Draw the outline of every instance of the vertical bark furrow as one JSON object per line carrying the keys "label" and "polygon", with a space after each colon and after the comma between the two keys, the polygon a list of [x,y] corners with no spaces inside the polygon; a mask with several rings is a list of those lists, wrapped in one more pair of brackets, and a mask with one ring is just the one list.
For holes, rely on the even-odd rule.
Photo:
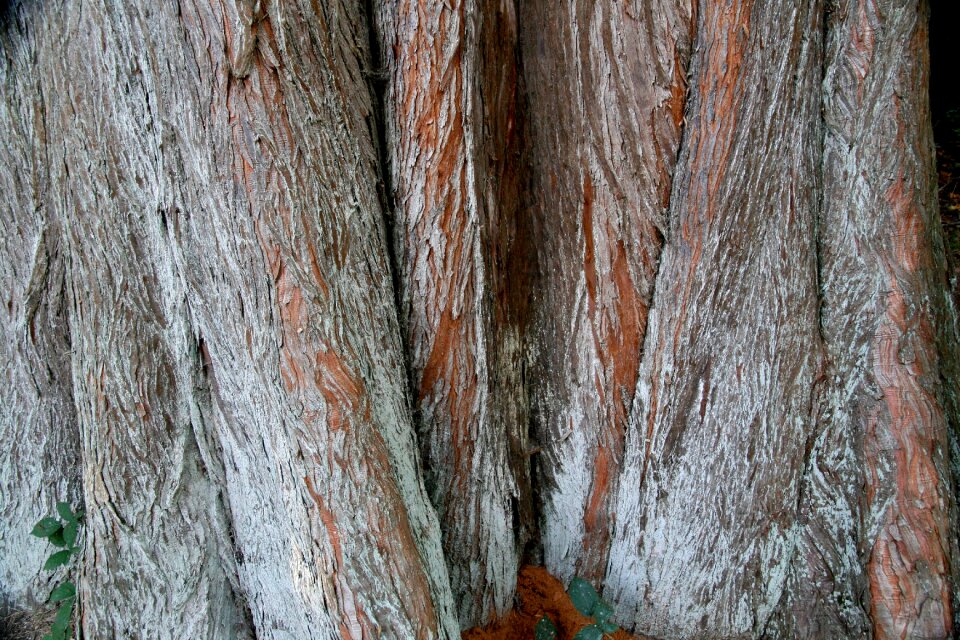
{"label": "vertical bark furrow", "polygon": [[[825,207],[821,236],[823,263],[823,328],[837,381],[828,400],[833,406],[826,428],[846,440],[843,457],[860,463],[860,473],[843,475],[847,481],[863,480],[865,491],[860,508],[856,496],[846,496],[841,505],[814,514],[809,536],[837,521],[844,523],[840,542],[829,537],[817,542],[824,549],[848,548],[856,541],[863,569],[850,567],[852,550],[825,567],[841,581],[870,584],[862,606],[870,615],[873,638],[948,638],[953,632],[950,573],[957,554],[955,498],[949,467],[947,407],[937,343],[947,319],[942,250],[936,206],[933,148],[927,94],[929,63],[927,57],[926,2],[851,1],[837,3],[829,28],[824,111],[826,126],[824,166]],[[825,608],[839,605],[828,598]]]}
{"label": "vertical bark furrow", "polygon": [[665,211],[679,142],[692,23],[692,5],[684,1],[610,3],[548,0],[521,3],[521,41],[527,105],[526,157],[530,172],[525,199],[538,247],[539,273],[531,310],[532,377],[537,381],[531,400],[537,417],[534,427],[544,449],[540,457],[544,482],[541,489],[544,559],[548,568],[566,581],[576,574],[597,582],[604,576],[613,518],[612,502],[623,459],[624,434],[635,387],[665,220]]}
{"label": "vertical bark furrow", "polygon": [[[516,23],[512,1],[478,3],[467,0],[448,4],[407,1],[383,8],[380,27],[388,76],[387,115],[395,215],[395,244],[401,283],[401,316],[407,336],[423,461],[432,498],[441,519],[445,552],[462,625],[468,628],[505,612],[512,602],[525,523],[514,522],[514,503],[529,502],[525,457],[526,420],[520,361],[520,328],[510,295],[510,259],[517,213],[514,114],[517,78],[515,55]],[[486,44],[495,34],[501,38],[495,47]]]}
{"label": "vertical bark furrow", "polygon": [[29,535],[34,523],[53,513],[57,501],[66,501],[75,506],[80,502],[79,461],[79,432],[74,411],[70,363],[69,307],[65,288],[66,262],[49,174],[47,115],[42,78],[45,69],[43,49],[48,46],[51,32],[44,23],[52,17],[33,2],[24,7],[14,2],[0,17],[0,126],[4,136],[0,180],[3,202],[0,206],[0,288],[3,292],[0,320],[0,360],[4,376],[0,380],[0,543],[0,619],[6,606],[29,607],[46,600],[53,576],[41,569],[52,547],[45,541]]}
{"label": "vertical bark furrow", "polygon": [[791,555],[801,475],[808,439],[812,433],[811,390],[822,364],[817,326],[817,293],[814,232],[819,197],[819,88],[821,73],[821,3],[806,0],[786,3],[701,3],[690,85],[686,135],[673,186],[670,230],[661,260],[627,443],[626,463],[616,507],[617,520],[605,587],[626,625],[661,637],[748,637],[760,633],[780,597]]}

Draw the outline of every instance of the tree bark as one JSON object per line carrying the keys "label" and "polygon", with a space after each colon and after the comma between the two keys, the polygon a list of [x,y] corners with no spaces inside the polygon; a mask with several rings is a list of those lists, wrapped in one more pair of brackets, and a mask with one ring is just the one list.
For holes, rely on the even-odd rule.
{"label": "tree bark", "polygon": [[778,602],[790,561],[804,459],[813,428],[811,413],[814,386],[822,376],[822,345],[818,334],[815,217],[819,202],[819,128],[822,10],[820,3],[803,1],[776,6],[746,1],[722,7],[708,2],[700,7],[691,73],[686,132],[671,195],[671,223],[658,274],[628,438],[606,589],[627,622],[652,635],[671,637],[753,637],[760,634]]}
{"label": "tree bark", "polygon": [[83,628],[88,637],[134,637],[147,628],[160,637],[455,637],[458,633],[434,514],[429,508],[417,465],[392,296],[375,285],[388,272],[381,213],[375,194],[377,156],[366,120],[373,110],[362,71],[370,66],[364,14],[342,5],[271,4],[260,14],[252,2],[150,6],[88,3],[49,17],[63,41],[38,56],[47,112],[64,155],[52,168],[71,258],[73,376],[82,437],[84,482],[88,512]]}
{"label": "tree bark", "polygon": [[85,637],[332,638],[452,638],[509,610],[520,564],[538,560],[565,581],[580,575],[600,587],[623,627],[662,638],[948,638],[958,634],[957,486],[960,482],[960,354],[936,211],[924,0],[511,1],[186,0],[157,4],[104,0],[15,1],[0,22],[0,89],[3,317],[0,461],[0,598],[18,608],[42,603],[54,581],[40,572],[45,548],[27,532],[59,499],[87,504],[80,619]]}
{"label": "tree bark", "polygon": [[525,158],[530,174],[524,200],[539,247],[539,271],[529,333],[532,354],[534,430],[543,448],[539,460],[543,483],[538,492],[542,515],[544,563],[565,582],[577,575],[599,582],[605,572],[614,516],[612,504],[622,466],[626,426],[639,369],[643,342],[666,221],[671,181],[678,148],[684,105],[693,8],[688,1],[605,3],[578,1],[532,0],[521,4],[522,39],[528,130]]}
{"label": "tree bark", "polygon": [[847,478],[866,485],[861,507],[844,498],[838,506],[857,519],[838,518],[836,509],[817,514],[818,493],[837,494],[820,479],[810,493],[814,522],[809,533],[841,523],[841,544],[809,534],[812,548],[842,549],[848,553],[823,553],[841,567],[835,574],[844,577],[856,556],[851,553],[851,532],[861,548],[863,575],[840,582],[860,587],[866,578],[873,638],[944,637],[952,636],[951,563],[957,561],[955,494],[949,468],[948,403],[941,377],[948,373],[938,353],[938,333],[949,327],[943,288],[944,259],[936,206],[934,154],[927,96],[929,65],[926,50],[927,3],[838,3],[829,26],[825,82],[824,205],[820,237],[824,294],[822,320],[835,383],[826,394],[825,434],[841,433],[856,445],[830,446],[846,471],[847,457],[859,458],[860,472]]}

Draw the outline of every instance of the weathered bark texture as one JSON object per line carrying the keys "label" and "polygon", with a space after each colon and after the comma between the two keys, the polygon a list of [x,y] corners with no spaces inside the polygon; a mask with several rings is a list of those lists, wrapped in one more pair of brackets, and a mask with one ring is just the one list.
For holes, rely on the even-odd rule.
{"label": "weathered bark texture", "polygon": [[356,7],[291,2],[264,6],[232,1],[221,5],[100,3],[69,4],[47,18],[56,38],[37,56],[50,142],[64,154],[49,165],[56,213],[64,220],[71,261],[73,377],[83,443],[83,477],[88,509],[83,628],[88,637],[136,637],[148,629],[158,637],[281,638],[454,637],[458,634],[436,520],[419,477],[392,292],[378,284],[389,277],[381,210],[375,192],[377,160],[370,127],[371,99],[362,71],[369,64],[367,24]]}
{"label": "weathered bark texture", "polygon": [[405,330],[422,453],[430,493],[443,527],[443,545],[462,626],[471,627],[503,614],[512,604],[520,556],[530,519],[522,517],[530,505],[528,464],[525,458],[527,423],[521,360],[519,314],[511,294],[523,284],[509,281],[518,205],[516,181],[516,18],[512,0],[435,2],[404,1],[383,4],[378,24],[388,82],[385,98],[387,145],[394,205],[394,238],[399,276],[401,315]]}
{"label": "weathered bark texture", "polygon": [[793,550],[800,481],[808,440],[813,431],[811,403],[822,365],[818,331],[815,218],[819,203],[819,130],[822,4],[803,0],[785,3],[701,3],[691,73],[686,133],[673,184],[670,227],[659,270],[628,439],[606,586],[623,623],[662,637],[753,637],[760,634],[779,599]]}
{"label": "weathered bark texture", "polygon": [[[51,138],[63,147],[62,159],[53,166],[51,182],[62,187],[59,207],[70,257],[71,334],[73,379],[83,452],[82,471],[87,504],[84,633],[90,637],[133,637],[145,629],[156,629],[160,637],[244,637],[249,635],[227,574],[236,573],[229,550],[227,525],[216,486],[204,472],[195,434],[203,428],[197,419],[193,391],[196,356],[183,283],[178,274],[163,218],[169,206],[161,138],[164,123],[155,121],[153,109],[161,97],[154,82],[161,81],[142,54],[152,37],[119,7],[88,5],[85,11],[58,25],[63,31],[56,61],[39,69],[51,89],[46,95]],[[102,41],[110,56],[89,56],[91,45]]]}
{"label": "weathered bark texture", "polygon": [[532,346],[534,429],[543,449],[539,457],[544,563],[566,582],[575,575],[599,582],[605,572],[613,517],[612,501],[622,464],[626,425],[637,380],[648,310],[651,304],[683,114],[693,9],[689,0],[612,3],[587,0],[532,0],[521,3],[522,44],[528,129],[525,157],[530,173],[525,199],[539,251],[539,269],[529,341]]}
{"label": "weathered bark texture", "polygon": [[29,25],[11,14],[5,22],[0,16],[0,129],[3,133],[3,159],[0,163],[0,286],[3,300],[0,349],[3,376],[0,380],[0,535],[0,616],[5,605],[27,608],[47,599],[53,576],[40,570],[52,547],[29,534],[35,522],[53,513],[57,501],[79,502],[79,437],[74,410],[70,366],[70,342],[65,290],[65,258],[60,228],[51,193],[51,160],[57,152],[49,142],[44,94],[35,62],[38,52],[49,46],[49,31],[42,25]]}

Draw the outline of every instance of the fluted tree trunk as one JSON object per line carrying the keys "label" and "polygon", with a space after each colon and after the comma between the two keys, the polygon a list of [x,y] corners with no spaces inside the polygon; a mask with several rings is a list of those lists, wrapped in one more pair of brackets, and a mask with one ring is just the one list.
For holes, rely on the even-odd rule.
{"label": "fluted tree trunk", "polygon": [[544,448],[539,460],[543,481],[539,494],[542,512],[544,560],[548,568],[567,581],[576,574],[597,582],[605,573],[615,517],[613,503],[623,464],[626,435],[668,213],[672,174],[680,141],[695,6],[689,1],[598,3],[590,1],[532,0],[521,4],[521,23],[530,27],[521,34],[529,125],[525,158],[531,172],[524,199],[540,249],[540,266],[530,334],[533,374],[539,383],[531,390],[535,435]]}
{"label": "fluted tree trunk", "polygon": [[4,386],[0,391],[0,597],[8,607],[34,606],[48,595],[52,579],[39,571],[45,550],[28,529],[59,500],[86,502],[80,626],[87,638],[448,638],[507,613],[521,563],[539,562],[566,581],[579,574],[603,590],[622,626],[660,638],[949,638],[958,632],[957,484],[960,479],[957,324],[945,282],[927,101],[926,0],[655,1],[569,0],[236,0],[151,3],[129,0],[20,0],[2,14],[0,89]]}

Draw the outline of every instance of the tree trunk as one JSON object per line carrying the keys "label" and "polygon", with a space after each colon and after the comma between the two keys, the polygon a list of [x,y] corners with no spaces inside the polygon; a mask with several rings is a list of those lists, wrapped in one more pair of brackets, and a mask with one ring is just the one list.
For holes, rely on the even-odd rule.
{"label": "tree trunk", "polygon": [[86,502],[80,624],[86,638],[448,638],[507,613],[521,563],[540,562],[565,581],[581,575],[602,590],[623,627],[661,638],[949,638],[958,634],[957,488],[960,478],[957,318],[945,284],[930,128],[925,0],[556,1],[222,0],[218,2],[14,1],[0,20],[2,250],[4,380],[0,442],[0,598],[11,607],[37,607],[57,579],[40,571],[46,549],[28,530],[60,500]]}
{"label": "tree trunk", "polygon": [[813,391],[822,377],[822,348],[818,332],[815,218],[819,204],[819,130],[822,6],[803,0],[786,6],[738,1],[725,8],[706,2],[699,13],[685,135],[671,194],[669,235],[659,267],[630,428],[607,582],[608,594],[643,631],[665,637],[752,637],[760,632],[780,599],[784,574],[790,562],[805,453],[813,431]]}
{"label": "tree trunk", "polygon": [[533,0],[522,4],[521,24],[538,26],[522,34],[529,128],[526,158],[531,174],[525,200],[540,248],[540,274],[530,338],[533,352],[535,431],[544,448],[539,460],[544,477],[540,492],[545,566],[566,581],[577,575],[598,582],[605,573],[614,517],[613,502],[623,463],[625,435],[637,378],[662,242],[684,108],[693,6],[687,1],[597,3],[587,0]]}

